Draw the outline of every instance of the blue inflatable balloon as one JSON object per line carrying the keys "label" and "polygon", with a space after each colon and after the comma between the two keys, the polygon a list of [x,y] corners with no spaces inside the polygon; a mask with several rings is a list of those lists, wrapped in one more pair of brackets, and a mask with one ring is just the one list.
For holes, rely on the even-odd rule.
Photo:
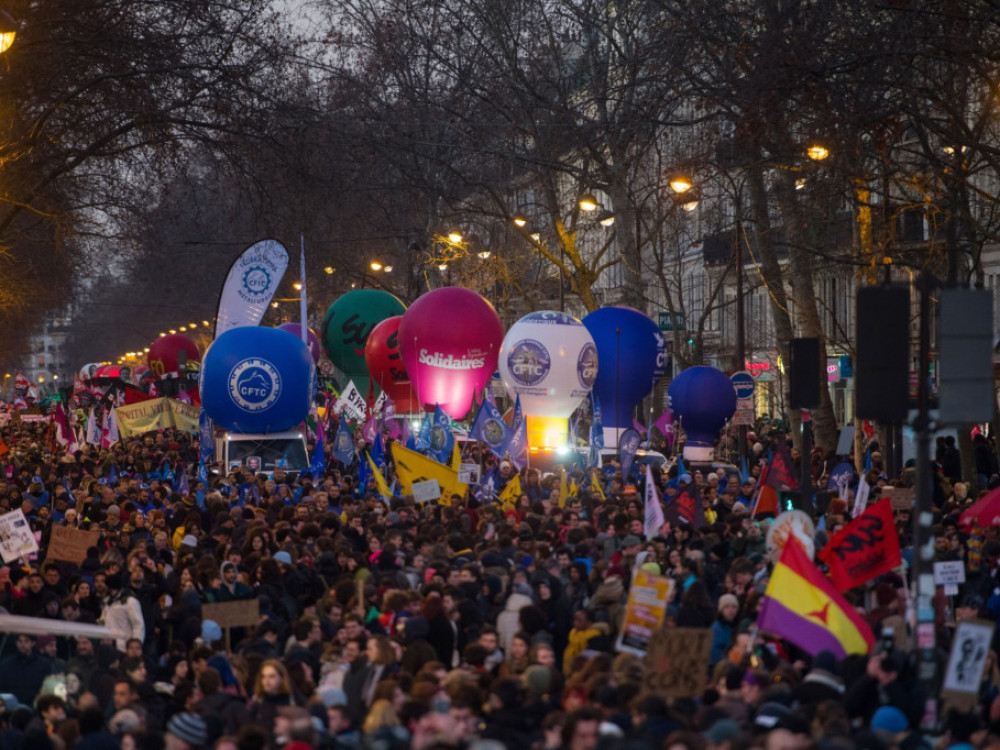
{"label": "blue inflatable balloon", "polygon": [[200,386],[203,407],[214,423],[228,430],[241,433],[266,433],[287,430],[299,424],[307,417],[316,387],[316,370],[310,351],[301,339],[284,330],[258,327],[238,327],[225,332],[216,339],[202,359]]}
{"label": "blue inflatable balloon", "polygon": [[634,408],[650,391],[664,373],[666,364],[666,342],[657,325],[647,316],[632,308],[613,306],[599,309],[586,316],[582,321],[594,340],[597,349],[598,373],[592,390],[598,399],[602,412],[602,421],[605,428],[632,428]]}
{"label": "blue inflatable balloon", "polygon": [[704,366],[695,366],[687,369],[674,378],[668,389],[668,402],[675,419],[679,419],[687,438],[684,449],[684,458],[694,462],[711,462],[715,440],[726,421],[734,414],[737,404],[736,393],[730,378],[715,368]]}

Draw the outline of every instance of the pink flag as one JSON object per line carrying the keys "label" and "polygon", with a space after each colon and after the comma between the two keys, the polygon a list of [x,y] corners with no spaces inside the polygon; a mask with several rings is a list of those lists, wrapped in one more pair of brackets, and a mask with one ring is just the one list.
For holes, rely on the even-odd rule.
{"label": "pink flag", "polygon": [[57,428],[55,435],[57,442],[71,453],[78,449],[76,436],[70,427],[69,421],[65,412],[61,404],[57,404],[55,410],[53,417]]}
{"label": "pink flag", "polygon": [[402,431],[398,419],[387,419],[386,426],[388,433],[388,435],[391,439],[396,440],[401,437]]}
{"label": "pink flag", "polygon": [[674,430],[671,410],[667,410],[657,419],[654,425],[665,437],[668,447],[672,447],[674,442]]}
{"label": "pink flag", "polygon": [[362,427],[362,436],[366,443],[373,444],[377,433],[377,420],[373,411]]}
{"label": "pink flag", "polygon": [[105,409],[102,416],[100,446],[103,450],[109,448],[111,444],[109,437],[110,423],[109,421],[110,409]]}

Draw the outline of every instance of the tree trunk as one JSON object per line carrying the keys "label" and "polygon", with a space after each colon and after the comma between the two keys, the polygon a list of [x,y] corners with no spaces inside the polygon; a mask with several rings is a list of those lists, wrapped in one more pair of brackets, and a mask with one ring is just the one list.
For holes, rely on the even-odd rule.
{"label": "tree trunk", "polygon": [[636,235],[637,219],[635,208],[629,194],[628,187],[616,178],[609,187],[609,194],[615,218],[614,229],[615,237],[620,255],[620,261],[623,265],[623,291],[622,303],[645,313],[647,308],[643,279],[643,268],[641,248]]}
{"label": "tree trunk", "polygon": [[796,311],[801,330],[804,336],[819,339],[819,406],[811,411],[814,436],[814,445],[823,448],[824,453],[835,447],[837,438],[837,425],[826,377],[826,339],[821,325],[812,270],[812,256],[806,248],[806,241],[803,223],[794,196],[794,180],[791,173],[782,172],[777,179],[777,196],[782,213],[785,218],[784,225],[790,257],[789,267],[792,287],[795,293]]}
{"label": "tree trunk", "polygon": [[[786,366],[789,361],[789,342],[794,334],[790,315],[788,309],[788,301],[777,256],[768,210],[768,203],[762,168],[756,163],[747,168],[747,173],[754,228],[757,241],[758,260],[762,277],[767,288],[775,330],[775,343],[782,361]],[[798,410],[790,410],[788,415],[792,437],[796,446],[801,446],[801,416]]]}

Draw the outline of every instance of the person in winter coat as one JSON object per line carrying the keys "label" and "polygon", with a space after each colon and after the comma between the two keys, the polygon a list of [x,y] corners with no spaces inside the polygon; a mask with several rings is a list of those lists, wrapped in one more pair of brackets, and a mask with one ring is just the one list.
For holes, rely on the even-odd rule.
{"label": "person in winter coat", "polygon": [[514,584],[512,592],[506,601],[503,610],[497,617],[497,630],[499,637],[499,644],[504,653],[510,653],[510,646],[515,634],[520,630],[520,622],[519,617],[521,609],[533,604],[530,586],[524,583]]}
{"label": "person in winter coat", "polygon": [[563,654],[563,674],[571,674],[570,666],[576,656],[582,653],[588,648],[588,644],[591,639],[608,632],[608,627],[606,623],[592,624],[588,611],[581,609],[573,614],[573,627],[568,634],[568,643]]}
{"label": "person in winter coat", "polygon": [[726,658],[734,639],[734,629],[738,620],[739,604],[737,597],[732,594],[724,594],[719,598],[717,607],[718,613],[716,619],[712,624],[712,642],[710,656],[710,664],[713,665]]}
{"label": "person in winter coat", "polygon": [[52,661],[35,650],[35,638],[27,634],[19,634],[17,638],[15,651],[0,663],[0,693],[12,693],[22,705],[32,705],[46,677],[54,671]]}
{"label": "person in winter coat", "polygon": [[132,592],[130,588],[122,588],[120,573],[108,577],[108,586],[113,593],[110,600],[103,610],[102,616],[104,623],[116,636],[116,646],[120,652],[126,651],[126,642],[133,637],[144,643],[145,635],[145,623],[140,602]]}
{"label": "person in winter coat", "polygon": [[239,580],[237,567],[235,563],[227,561],[222,563],[220,570],[221,584],[213,591],[216,602],[224,602],[250,599],[253,593],[249,586]]}

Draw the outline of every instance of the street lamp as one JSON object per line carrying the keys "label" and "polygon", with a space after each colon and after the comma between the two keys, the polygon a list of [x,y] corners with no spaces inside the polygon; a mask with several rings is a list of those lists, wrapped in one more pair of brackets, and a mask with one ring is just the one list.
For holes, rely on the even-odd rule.
{"label": "street lamp", "polygon": [[448,235],[448,240],[453,244],[461,244],[463,240],[463,236],[460,232],[456,231],[451,231]]}
{"label": "street lamp", "polygon": [[596,219],[600,225],[605,227],[609,227],[613,225],[615,221],[614,214],[606,209],[603,209]]}
{"label": "street lamp", "polygon": [[595,196],[591,194],[583,194],[578,201],[579,208],[584,211],[589,212],[597,210],[600,206],[600,205]]}
{"label": "street lamp", "polygon": [[682,194],[691,190],[693,186],[693,180],[686,174],[679,173],[670,177],[669,184],[672,191],[677,194]]}
{"label": "street lamp", "polygon": [[807,147],[806,152],[808,158],[814,161],[822,161],[829,157],[830,153],[829,149],[819,143],[814,143]]}
{"label": "street lamp", "polygon": [[13,45],[17,30],[17,25],[13,18],[5,11],[0,10],[0,54],[4,53]]}
{"label": "street lamp", "polygon": [[519,215],[512,218],[512,223],[519,228],[523,228],[528,224],[527,219],[523,216]]}
{"label": "street lamp", "polygon": [[380,262],[376,261],[371,261],[370,266],[371,270],[377,272],[382,270],[383,266]]}

